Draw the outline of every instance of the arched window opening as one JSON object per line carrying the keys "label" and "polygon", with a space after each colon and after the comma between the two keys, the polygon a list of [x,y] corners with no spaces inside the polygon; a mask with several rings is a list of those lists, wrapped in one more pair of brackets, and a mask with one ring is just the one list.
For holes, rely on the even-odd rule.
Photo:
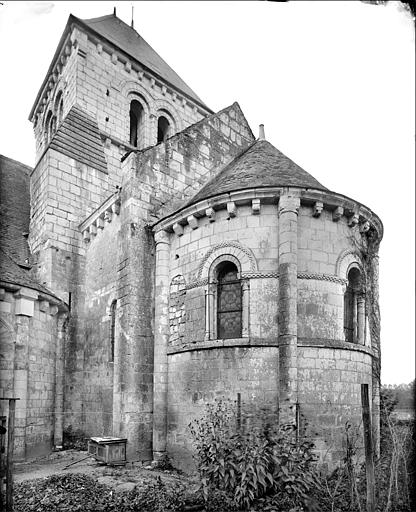
{"label": "arched window opening", "polygon": [[116,315],[117,301],[115,300],[111,303],[110,310],[110,362],[114,362],[115,344],[115,329]]}
{"label": "arched window opening", "polygon": [[49,140],[51,140],[56,131],[56,116],[53,116],[50,123],[50,135]]}
{"label": "arched window opening", "polygon": [[144,111],[142,106],[140,102],[136,100],[132,100],[130,104],[130,110],[129,114],[130,118],[130,136],[129,141],[132,146],[137,147],[142,147],[144,144]]}
{"label": "arched window opening", "polygon": [[347,274],[348,282],[344,297],[344,328],[345,340],[352,343],[364,344],[365,332],[365,304],[361,272],[358,268],[352,267]]}
{"label": "arched window opening", "polygon": [[60,91],[57,96],[55,102],[55,108],[54,110],[56,115],[57,121],[58,126],[62,120],[63,114],[63,96],[62,91]]}
{"label": "arched window opening", "polygon": [[241,282],[238,276],[238,269],[234,263],[226,261],[222,263],[218,266],[217,272],[217,336],[219,339],[240,338],[242,335],[242,293]]}
{"label": "arched window opening", "polygon": [[165,116],[160,116],[158,119],[157,143],[165,142],[166,140],[170,135],[170,124],[168,120]]}
{"label": "arched window opening", "polygon": [[44,130],[45,142],[48,143],[50,142],[51,138],[51,133],[52,115],[52,111],[49,111],[46,117],[45,125],[44,126]]}

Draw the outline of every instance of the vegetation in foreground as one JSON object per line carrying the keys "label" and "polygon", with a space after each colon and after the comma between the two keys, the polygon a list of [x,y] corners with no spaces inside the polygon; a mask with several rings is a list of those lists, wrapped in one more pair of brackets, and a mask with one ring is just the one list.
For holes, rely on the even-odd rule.
{"label": "vegetation in foreground", "polygon": [[[78,511],[87,512],[162,512],[196,510],[211,512],[253,511],[261,512],[364,512],[366,508],[366,483],[364,467],[356,463],[356,437],[352,425],[346,427],[346,453],[342,464],[331,474],[321,473],[317,467],[311,443],[297,439],[292,427],[275,428],[275,418],[268,413],[241,414],[235,405],[228,402],[220,401],[208,406],[204,417],[190,426],[196,449],[196,458],[199,475],[199,491],[192,494],[185,476],[182,483],[165,483],[159,478],[127,492],[118,492],[88,476],[76,474],[59,475],[15,485],[15,512],[74,512]],[[416,509],[414,479],[415,453],[414,423],[396,421],[391,414],[398,399],[392,390],[387,389],[382,393],[381,456],[375,467],[377,512],[410,512]]]}

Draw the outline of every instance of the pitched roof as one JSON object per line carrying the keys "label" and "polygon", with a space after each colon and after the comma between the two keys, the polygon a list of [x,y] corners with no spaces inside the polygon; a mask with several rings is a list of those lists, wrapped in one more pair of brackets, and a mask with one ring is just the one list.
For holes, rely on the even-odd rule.
{"label": "pitched roof", "polygon": [[232,161],[200,190],[191,200],[189,204],[223,193],[251,188],[272,187],[291,187],[310,188],[327,191],[328,189],[319,183],[316,179],[287,157],[266,140],[257,140]]}
{"label": "pitched roof", "polygon": [[69,112],[53,137],[49,147],[58,151],[69,157],[103,172],[108,173],[104,150],[97,123],[93,118],[88,115],[75,104]]}
{"label": "pitched roof", "polygon": [[32,169],[28,166],[4,156],[0,154],[0,237],[1,247],[6,251],[20,264],[27,265],[29,256],[29,249],[27,239],[24,233],[29,233],[30,207],[29,176]]}
{"label": "pitched roof", "polygon": [[74,18],[83,23],[96,32],[118,47],[126,53],[155,73],[161,78],[175,87],[206,108],[208,108],[198,96],[158,54],[134,29],[112,14],[92,19],[80,20],[74,16]]}
{"label": "pitched roof", "polygon": [[4,283],[8,283],[27,287],[47,294],[56,297],[53,293],[44,286],[34,280],[28,270],[21,267],[14,260],[3,248],[0,248],[0,281]]}
{"label": "pitched roof", "polygon": [[27,240],[27,235],[29,231],[30,209],[29,176],[32,168],[0,154],[0,278],[2,282],[28,287],[55,296],[48,289],[34,280],[31,275],[29,268],[29,262],[30,252]]}

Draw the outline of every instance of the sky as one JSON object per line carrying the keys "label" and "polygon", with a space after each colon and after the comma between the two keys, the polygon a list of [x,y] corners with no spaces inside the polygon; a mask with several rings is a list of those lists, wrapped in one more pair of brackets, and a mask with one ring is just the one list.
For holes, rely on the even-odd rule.
{"label": "sky", "polygon": [[357,1],[321,2],[317,1],[287,2],[155,2],[14,2],[2,0],[0,7],[0,153],[32,166],[35,158],[34,135],[28,115],[47,70],[70,13],[85,19],[111,14],[115,5],[118,17],[130,24],[133,5],[135,28],[202,99],[212,110],[217,111],[237,101],[256,135],[260,123],[265,124],[266,139],[330,189],[348,196],[366,205],[380,217],[384,225],[384,237],[380,250],[380,299],[381,315],[382,384],[408,383],[415,378],[415,45],[414,21],[401,2],[393,1],[378,6]]}

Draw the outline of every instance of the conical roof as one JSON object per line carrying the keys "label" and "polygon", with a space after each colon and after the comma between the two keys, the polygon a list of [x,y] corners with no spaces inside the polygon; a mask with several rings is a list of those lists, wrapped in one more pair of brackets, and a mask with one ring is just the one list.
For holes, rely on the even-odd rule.
{"label": "conical roof", "polygon": [[261,139],[255,141],[251,146],[232,161],[216,176],[207,183],[192,199],[188,205],[210,197],[224,193],[240,190],[265,187],[289,187],[310,188],[327,191],[329,190],[321,184],[312,176],[267,141]]}
{"label": "conical roof", "polygon": [[134,29],[112,14],[107,16],[77,21],[80,21],[118,47],[126,53],[181,91],[200,104],[207,108],[206,106],[198,96],[158,54]]}

